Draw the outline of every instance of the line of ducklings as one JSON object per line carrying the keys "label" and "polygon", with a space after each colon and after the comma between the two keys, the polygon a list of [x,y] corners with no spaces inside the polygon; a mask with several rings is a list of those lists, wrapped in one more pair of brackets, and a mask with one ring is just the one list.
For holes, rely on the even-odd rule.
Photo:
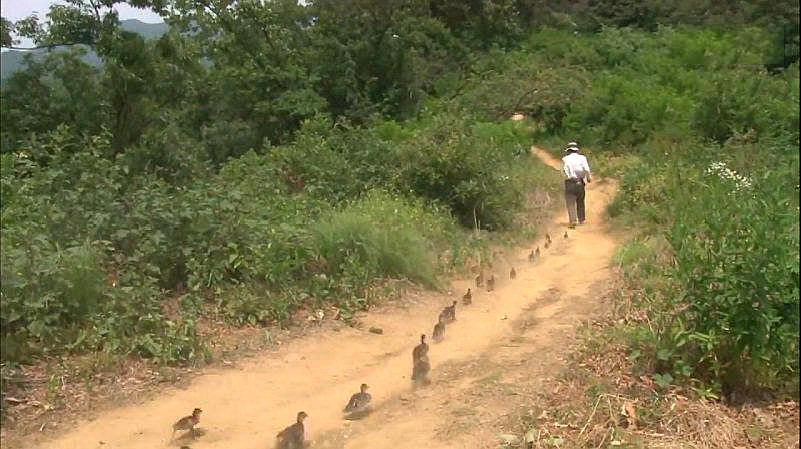
{"label": "line of ducklings", "polygon": [[[302,449],[308,447],[310,443],[309,438],[308,440],[304,421],[309,415],[304,411],[299,411],[296,416],[296,421],[279,432],[276,436],[276,449]],[[343,413],[347,419],[357,419],[368,413],[372,397],[368,392],[369,386],[363,382],[360,387],[360,391],[352,395],[350,399],[344,408]],[[186,434],[192,438],[196,438],[196,431],[195,427],[198,425],[202,411],[200,408],[195,408],[191,414],[180,419],[173,425],[173,430],[170,442],[174,440],[176,431],[187,431]],[[188,449],[188,446],[181,446],[181,449]]]}
{"label": "line of ducklings", "polygon": [[[420,343],[413,350],[412,355],[413,361],[412,380],[417,384],[425,385],[430,383],[428,377],[430,370],[430,362],[428,358],[428,352],[429,348],[426,342],[426,334],[420,336]],[[446,326],[456,320],[456,309],[457,301],[453,301],[451,305],[447,306],[440,312],[437,322],[434,326],[432,336],[434,343],[444,341]],[[475,279],[475,288],[486,287],[487,292],[492,292],[495,288],[496,280],[494,274],[490,273],[489,277],[485,279],[483,271],[480,270]],[[472,304],[473,291],[469,287],[462,298],[462,304],[468,306]],[[528,255],[529,262],[536,263],[542,254],[539,246]],[[546,233],[544,246],[547,250],[553,243],[550,234]],[[510,280],[515,280],[517,275],[515,268],[511,266],[509,274]],[[568,239],[568,235],[566,231],[563,238]]]}
{"label": "line of ducklings", "polygon": [[[307,447],[309,443],[306,437],[304,422],[308,415],[305,411],[299,411],[296,417],[296,422],[285,428],[276,435],[277,442],[276,449],[301,449]],[[412,355],[413,367],[411,379],[416,385],[430,385],[429,375],[431,368],[428,356],[429,346],[426,342],[426,335],[422,334],[418,345],[413,348]],[[343,411],[347,419],[357,419],[369,413],[372,396],[368,393],[369,385],[362,383],[359,392],[352,395]],[[451,305],[445,307],[440,313],[433,330],[432,338],[436,344],[444,340],[446,326],[456,321],[456,309],[457,301],[453,301]],[[170,441],[174,440],[175,432],[184,430],[194,438],[196,434],[195,427],[199,422],[202,410],[196,407],[191,414],[180,419],[173,425],[173,431]],[[493,273],[485,280],[483,272],[479,272],[475,279],[476,288],[486,287],[487,292],[492,292],[495,287],[495,278]],[[542,254],[539,246],[528,255],[529,262],[537,262]],[[466,306],[472,304],[472,289],[468,288],[466,293],[462,297],[462,303]],[[546,233],[544,246],[547,250],[552,244],[551,235]],[[516,269],[511,266],[509,274],[510,281],[516,279]],[[563,238],[569,238],[566,231]]]}

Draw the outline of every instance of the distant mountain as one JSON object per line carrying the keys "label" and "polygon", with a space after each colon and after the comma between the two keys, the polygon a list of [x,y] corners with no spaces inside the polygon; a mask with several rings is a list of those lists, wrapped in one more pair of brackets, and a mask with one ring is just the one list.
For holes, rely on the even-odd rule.
{"label": "distant mountain", "polygon": [[[11,50],[0,53],[0,80],[4,80],[23,67],[23,60],[26,54],[33,54],[33,58],[40,58],[47,53],[48,49],[41,49],[30,51]],[[136,33],[142,36],[146,39],[158,38],[167,32],[169,26],[165,23],[154,23],[156,24],[145,23],[135,19],[129,19],[121,21],[121,29]],[[85,62],[96,67],[100,67],[103,63],[98,56],[92,51],[88,51],[86,55],[82,58]],[[57,47],[51,51],[64,51],[65,47]]]}
{"label": "distant mountain", "polygon": [[168,31],[169,26],[164,22],[152,24],[150,23],[145,23],[135,19],[129,19],[121,21],[121,29],[139,34],[146,39],[151,39],[160,37]]}

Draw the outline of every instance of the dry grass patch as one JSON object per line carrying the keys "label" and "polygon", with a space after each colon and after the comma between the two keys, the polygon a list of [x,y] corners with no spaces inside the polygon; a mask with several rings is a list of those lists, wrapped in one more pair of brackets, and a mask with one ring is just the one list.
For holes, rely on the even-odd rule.
{"label": "dry grass patch", "polygon": [[569,352],[567,367],[553,378],[547,378],[529,406],[521,408],[516,419],[516,433],[523,436],[513,447],[530,449],[541,448],[657,448],[729,449],[744,448],[799,448],[799,408],[797,400],[747,400],[735,405],[700,398],[690,389],[672,385],[658,385],[652,376],[636,374],[637,370],[627,357],[626,332],[629,326],[643,318],[629,307],[622,307],[606,297],[609,312],[604,316],[582,326],[580,340]]}

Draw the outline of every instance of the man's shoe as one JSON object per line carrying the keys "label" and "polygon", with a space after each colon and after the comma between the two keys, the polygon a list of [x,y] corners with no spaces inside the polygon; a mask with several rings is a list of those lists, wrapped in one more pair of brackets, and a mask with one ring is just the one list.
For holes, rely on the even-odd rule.
{"label": "man's shoe", "polygon": [[576,224],[572,223],[567,227],[570,229],[574,229],[576,228]]}

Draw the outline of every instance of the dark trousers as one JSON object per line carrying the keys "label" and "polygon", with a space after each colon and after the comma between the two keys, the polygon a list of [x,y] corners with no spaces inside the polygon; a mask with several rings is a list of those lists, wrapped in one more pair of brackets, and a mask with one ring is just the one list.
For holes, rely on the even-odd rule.
{"label": "dark trousers", "polygon": [[572,224],[585,221],[585,190],[583,180],[575,180],[569,179],[565,181],[565,199],[569,217],[569,222]]}

